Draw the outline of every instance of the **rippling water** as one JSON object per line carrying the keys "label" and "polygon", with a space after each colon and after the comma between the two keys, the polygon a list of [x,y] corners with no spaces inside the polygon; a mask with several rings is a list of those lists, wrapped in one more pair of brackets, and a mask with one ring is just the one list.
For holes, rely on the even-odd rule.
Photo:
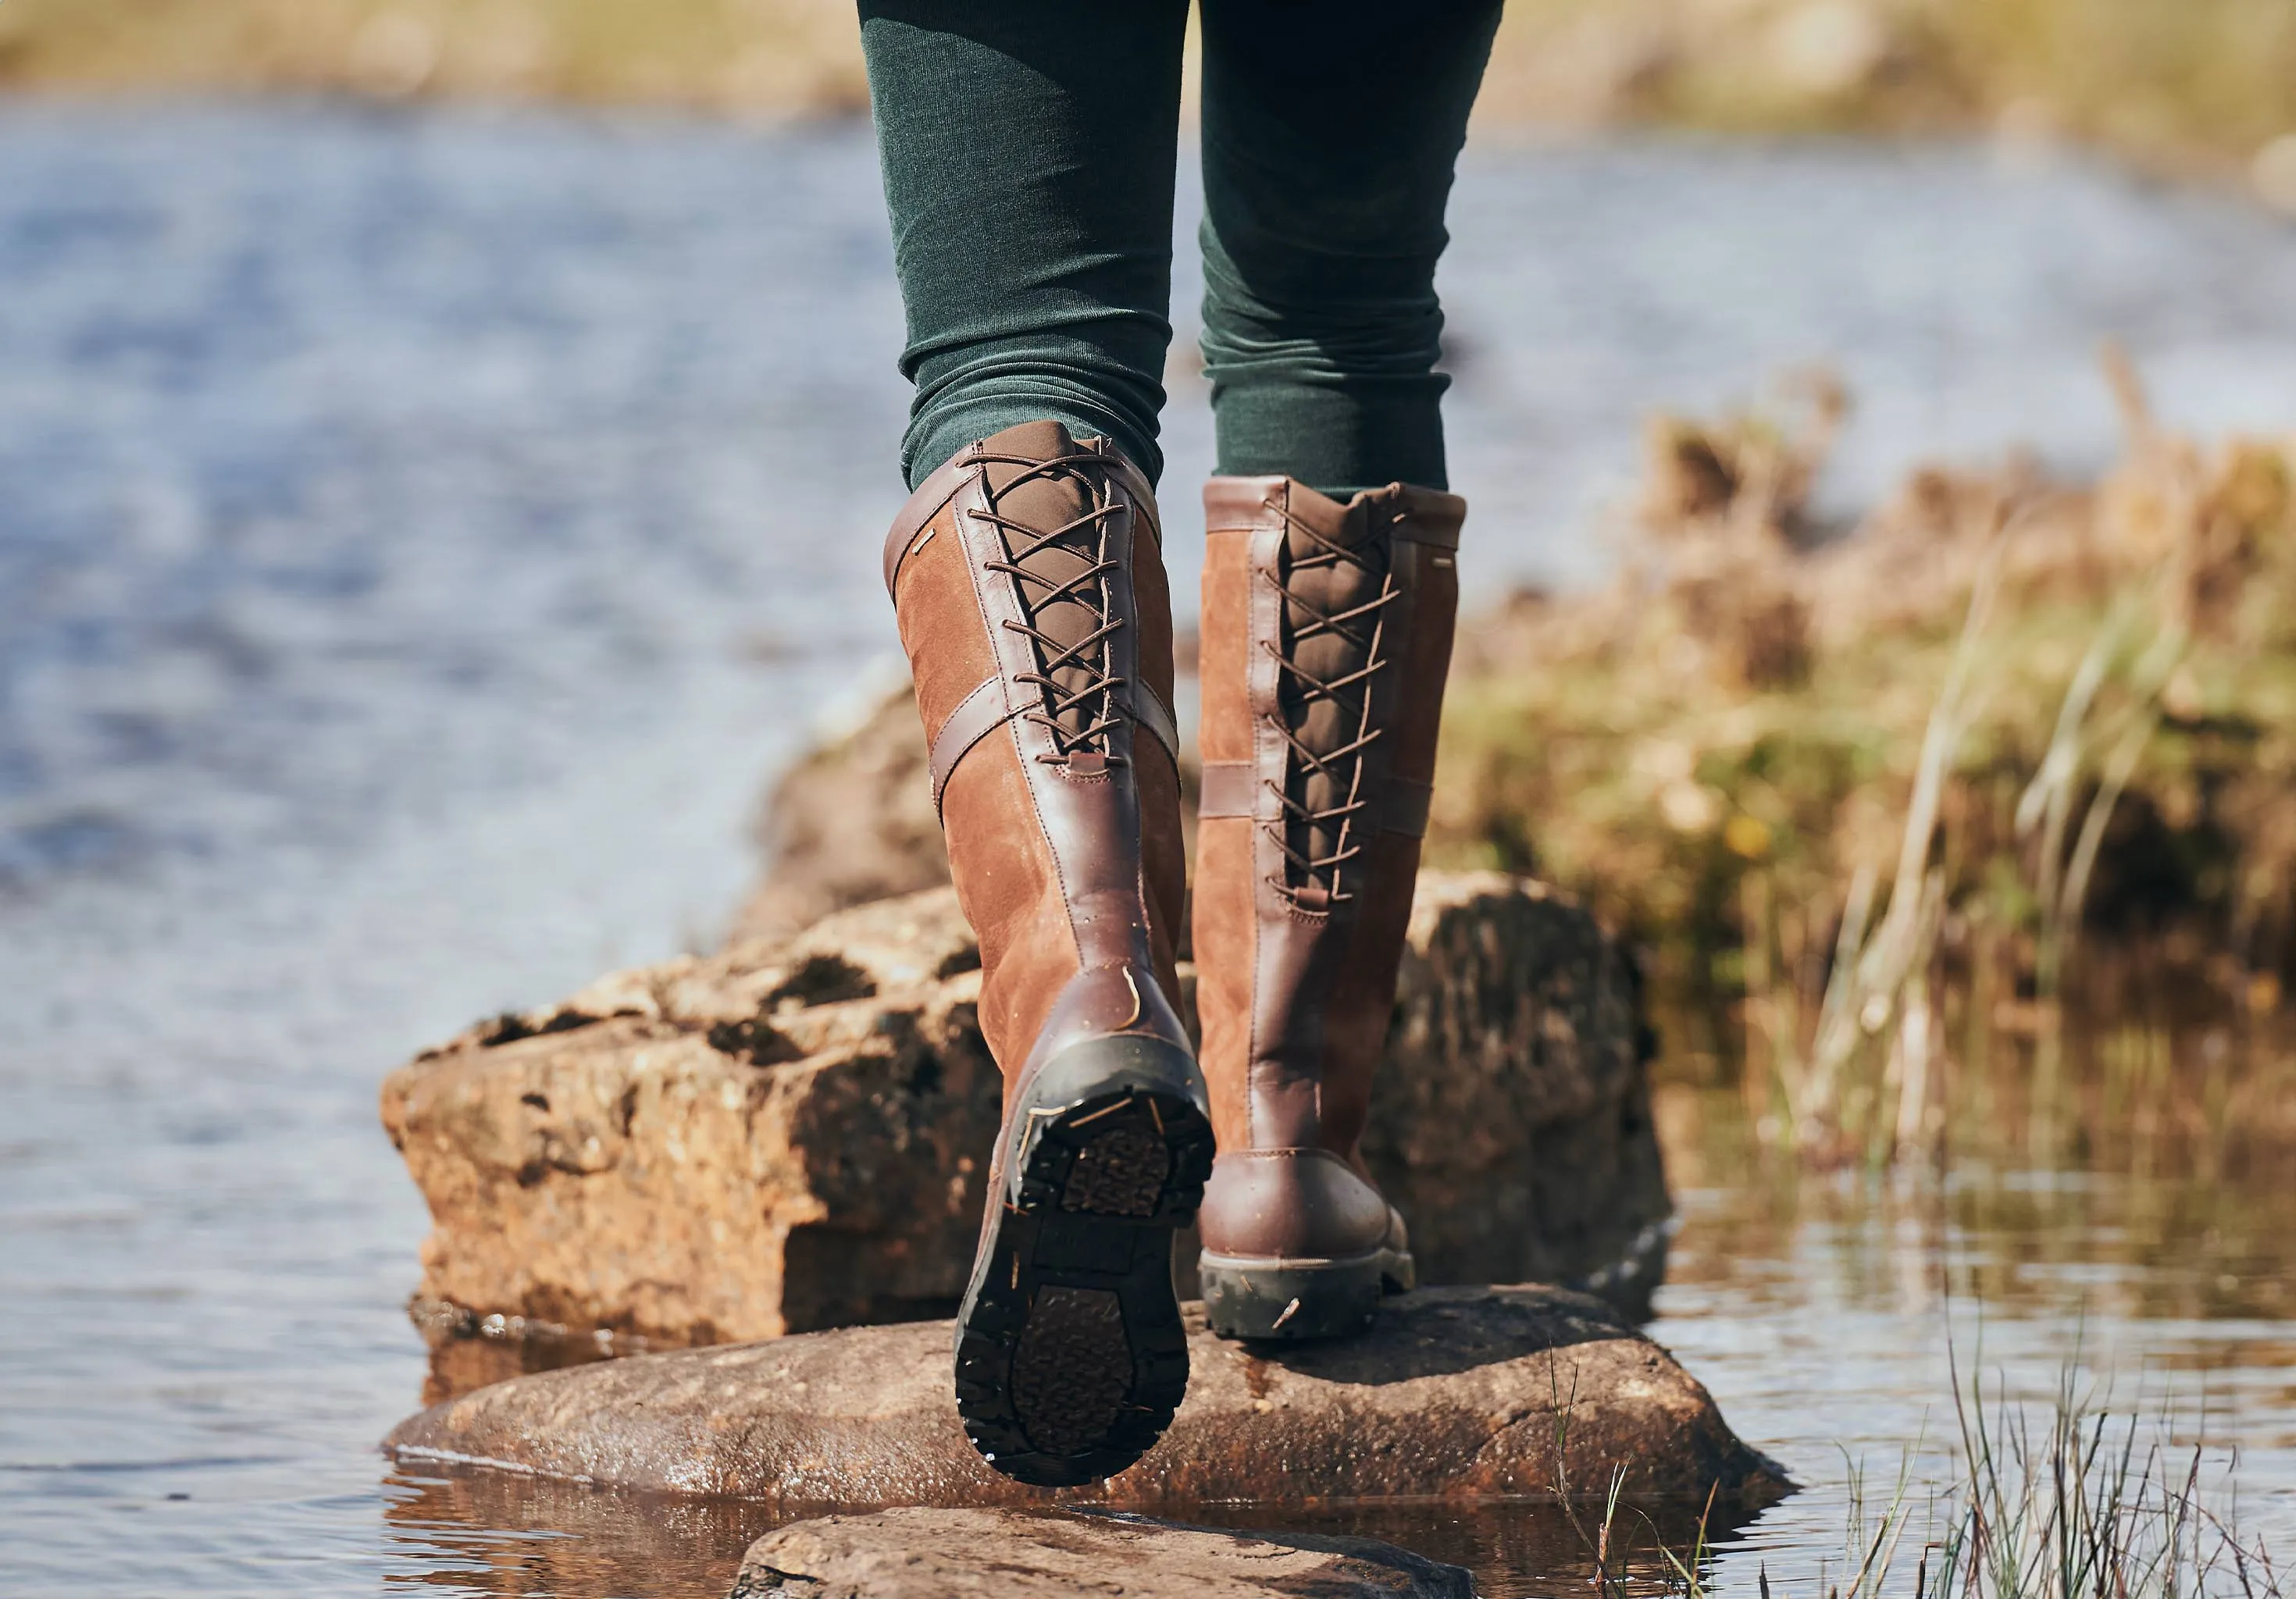
{"label": "rippling water", "polygon": [[[744,883],[749,807],[778,759],[887,672],[892,633],[873,570],[905,396],[890,366],[900,326],[867,134],[501,112],[16,102],[0,107],[0,1587],[11,1594],[720,1591],[753,1524],[741,1507],[644,1505],[537,1483],[392,1475],[371,1444],[420,1394],[424,1351],[400,1313],[425,1218],[373,1119],[381,1072],[477,1013],[549,1000],[600,970],[709,940]],[[2005,170],[1980,151],[1663,145],[1480,151],[1461,181],[1449,266],[1456,485],[1472,498],[1480,582],[1587,580],[1606,558],[1588,530],[1625,485],[1644,409],[1715,405],[1797,361],[1834,359],[1864,400],[1831,492],[1857,503],[1917,456],[2031,445],[2070,469],[2102,462],[2116,441],[2093,353],[2107,335],[2128,344],[2178,424],[2284,428],[2296,415],[2296,233],[2233,205],[2072,166]],[[1684,1157],[1685,1233],[1657,1329],[1710,1382],[1738,1427],[1816,1486],[1747,1529],[1726,1581],[1836,1550],[1846,1449],[1887,1465],[1945,1405],[1943,1281],[1987,1298],[1986,1357],[2042,1385],[2072,1346],[2132,1379],[2164,1372],[2244,1456],[2247,1505],[2296,1548],[2296,1348],[2285,1246],[2228,1247],[2221,1185],[2055,1171],[1966,1173],[1931,1196],[1765,1187]],[[1569,1552],[1534,1520],[1414,1522],[1415,1538],[1477,1558],[1495,1588]],[[1200,384],[1175,364],[1170,523],[1184,534],[1210,451]]]}

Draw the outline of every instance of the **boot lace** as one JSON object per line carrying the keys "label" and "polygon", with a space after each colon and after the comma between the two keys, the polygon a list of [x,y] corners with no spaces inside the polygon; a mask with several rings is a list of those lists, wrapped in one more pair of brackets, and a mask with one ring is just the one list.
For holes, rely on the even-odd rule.
{"label": "boot lace", "polygon": [[[1282,738],[1289,752],[1283,783],[1268,782],[1280,803],[1280,816],[1261,825],[1284,857],[1284,869],[1265,881],[1293,907],[1317,912],[1355,898],[1344,885],[1344,871],[1365,849],[1360,816],[1371,801],[1364,791],[1365,755],[1385,733],[1373,722],[1373,681],[1388,665],[1385,612],[1402,594],[1390,562],[1328,539],[1286,511],[1288,526],[1313,546],[1308,554],[1293,556],[1271,579],[1284,601],[1283,625],[1291,648],[1266,639],[1259,642],[1279,667],[1279,708],[1287,698],[1297,703],[1296,714],[1281,709],[1262,714],[1265,724]],[[1380,580],[1379,593],[1361,603],[1327,611],[1293,586],[1306,574],[1333,570],[1343,564]],[[1296,659],[1300,645],[1327,635],[1344,640],[1360,664],[1326,678],[1310,673]],[[1335,747],[1317,750],[1300,735],[1310,711],[1320,701],[1337,706],[1344,734]],[[1338,800],[1320,807],[1306,802],[1314,778],[1321,776]],[[1383,558],[1389,540],[1376,536],[1365,543]]]}
{"label": "boot lace", "polygon": [[[1127,508],[1108,488],[1103,458],[1086,452],[1041,459],[1017,455],[985,455],[984,461],[1025,467],[999,490],[983,479],[983,508],[973,514],[1000,530],[1007,559],[983,562],[985,569],[1012,578],[1026,620],[1002,624],[1029,639],[1037,669],[1014,675],[1014,681],[1035,687],[1042,696],[1042,709],[1025,713],[1024,719],[1047,730],[1055,751],[1035,758],[1045,764],[1069,764],[1080,755],[1099,756],[1108,766],[1123,764],[1110,738],[1121,721],[1119,692],[1129,680],[1113,672],[1115,636],[1123,627],[1109,578],[1124,564],[1111,555],[1111,520]],[[1036,480],[1070,479],[1083,485],[1092,508],[1054,529],[1038,529],[1004,515],[1001,505],[1020,486]],[[1083,608],[1090,623],[1078,636],[1066,644],[1037,625],[1054,607],[1065,603]],[[1048,552],[1063,552],[1083,562],[1064,578],[1033,567],[1030,562]]]}

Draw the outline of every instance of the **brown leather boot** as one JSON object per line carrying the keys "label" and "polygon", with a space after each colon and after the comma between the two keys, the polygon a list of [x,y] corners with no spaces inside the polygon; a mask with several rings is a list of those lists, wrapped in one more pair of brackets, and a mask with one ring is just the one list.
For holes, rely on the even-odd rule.
{"label": "brown leather boot", "polygon": [[1201,1284],[1212,1330],[1238,1338],[1315,1338],[1358,1331],[1383,1293],[1411,1288],[1414,1271],[1402,1220],[1372,1184],[1359,1156],[1373,1077],[1390,1021],[1431,787],[1438,726],[1457,606],[1456,554],[1465,504],[1451,495],[1398,484],[1340,504],[1286,478],[1218,479],[1204,491],[1210,539],[1203,578],[1201,737],[1204,765],[1193,919],[1201,1044],[1219,1154],[1200,1212]]}
{"label": "brown leather boot", "polygon": [[1172,710],[1172,629],[1155,508],[1145,480],[1110,445],[1047,422],[1014,427],[960,453],[919,488],[890,530],[885,566],[931,745],[931,769],[960,902],[981,944],[981,1028],[1005,1078],[1004,1123],[991,1165],[984,1228],[957,1324],[956,1393],[967,1435],[997,1470],[1029,1483],[1065,1486],[1103,1479],[1136,1461],[1168,1425],[1188,1380],[1185,1341],[1171,1283],[1172,1234],[1194,1215],[1213,1152],[1202,1081],[1170,1000],[1185,874]]}

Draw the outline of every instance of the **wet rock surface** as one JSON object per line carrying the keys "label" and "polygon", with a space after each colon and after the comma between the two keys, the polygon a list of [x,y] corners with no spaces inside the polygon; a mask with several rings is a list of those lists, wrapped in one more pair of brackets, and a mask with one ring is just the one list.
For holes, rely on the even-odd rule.
{"label": "wet rock surface", "polygon": [[1262,1595],[1351,1599],[1391,1595],[1424,1599],[1473,1599],[1471,1574],[1374,1539],[1197,1528],[1119,1514],[907,1508],[864,1516],[835,1516],[797,1523],[759,1539],[748,1553],[728,1599],[955,1599],[975,1594],[1013,1599],[1067,1599],[1080,1594],[1243,1599]]}
{"label": "wet rock surface", "polygon": [[[1568,1291],[1529,1287],[1429,1289],[1389,1302],[1365,1337],[1327,1344],[1259,1349],[1215,1340],[1191,1314],[1191,1388],[1169,1432],[1142,1463],[1096,1488],[1069,1491],[1062,1499],[1142,1507],[1226,1500],[1484,1499],[1599,1491],[1620,1466],[1633,1496],[1742,1503],[1775,1496],[1785,1486],[1778,1467],[1738,1440],[1699,1382],[1601,1300]],[[1053,1498],[994,1473],[963,1437],[951,1395],[948,1323],[849,1328],[731,1347],[669,1352],[528,1375],[435,1406],[396,1428],[385,1445],[404,1461],[459,1462],[627,1488],[764,1500],[793,1515],[885,1505],[1029,1506]]]}
{"label": "wet rock surface", "polygon": [[[383,1086],[381,1116],[434,1218],[414,1309],[439,1351],[432,1398],[509,1374],[480,1332],[513,1358],[554,1349],[545,1363],[634,1347],[704,1344],[952,1314],[970,1263],[1002,1087],[977,1028],[978,949],[947,890],[843,910],[798,935],[616,974],[546,1011],[495,1018],[398,1070]],[[1582,1282],[1634,1308],[1658,1277],[1669,1207],[1651,1121],[1632,971],[1584,910],[1534,883],[1496,873],[1422,875],[1386,1069],[1377,1086],[1365,1159],[1412,1226],[1423,1282]]]}

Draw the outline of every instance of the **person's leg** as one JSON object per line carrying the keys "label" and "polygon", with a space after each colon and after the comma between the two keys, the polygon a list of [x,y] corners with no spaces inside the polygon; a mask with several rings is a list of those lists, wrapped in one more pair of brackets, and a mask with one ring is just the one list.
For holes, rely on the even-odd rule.
{"label": "person's leg", "polygon": [[1046,0],[861,0],[862,34],[908,333],[900,369],[917,387],[901,463],[912,488],[962,447],[1019,422],[1058,419],[1076,436],[1107,436],[1154,482],[1162,463],[1156,443],[1167,349],[1177,131],[1186,0],[1136,0],[1086,11]]}
{"label": "person's leg", "polygon": [[1433,284],[1454,168],[1500,13],[1498,0],[1406,6],[1351,0],[1307,12],[1270,0],[1203,0],[1204,362],[1213,394],[1220,474],[1284,474],[1334,497],[1396,481],[1447,488],[1439,403],[1447,380],[1434,371],[1443,322]]}
{"label": "person's leg", "polygon": [[1187,1382],[1187,1348],[1170,1274],[1174,1232],[1192,1220],[1213,1156],[1204,1087],[1177,1010],[1176,939],[1184,896],[1169,608],[1151,484],[1167,322],[1177,83],[1185,0],[1148,0],[1086,12],[1032,0],[902,5],[871,0],[861,9],[911,340],[904,364],[920,385],[904,461],[914,490],[887,539],[884,570],[913,673],[957,898],[980,943],[980,1028],[1005,1079],[1004,1119],[989,1165],[983,1230],[959,1313],[955,1388],[967,1436],[1000,1472],[1040,1485],[1071,1485],[1110,1476],[1139,1458],[1170,1422]]}
{"label": "person's leg", "polygon": [[1209,1085],[1218,1157],[1198,1217],[1206,1314],[1215,1332],[1249,1338],[1329,1337],[1365,1325],[1382,1292],[1411,1287],[1415,1271],[1403,1225],[1367,1177],[1359,1148],[1390,1012],[1428,805],[1458,587],[1455,557],[1465,507],[1445,486],[1437,358],[1441,323],[1432,283],[1452,171],[1498,13],[1496,0],[1420,8],[1345,3],[1319,9],[1311,28],[1268,0],[1204,0],[1205,355],[1214,392],[1221,473],[1208,485],[1201,641],[1202,789],[1193,920],[1202,1066]]}

